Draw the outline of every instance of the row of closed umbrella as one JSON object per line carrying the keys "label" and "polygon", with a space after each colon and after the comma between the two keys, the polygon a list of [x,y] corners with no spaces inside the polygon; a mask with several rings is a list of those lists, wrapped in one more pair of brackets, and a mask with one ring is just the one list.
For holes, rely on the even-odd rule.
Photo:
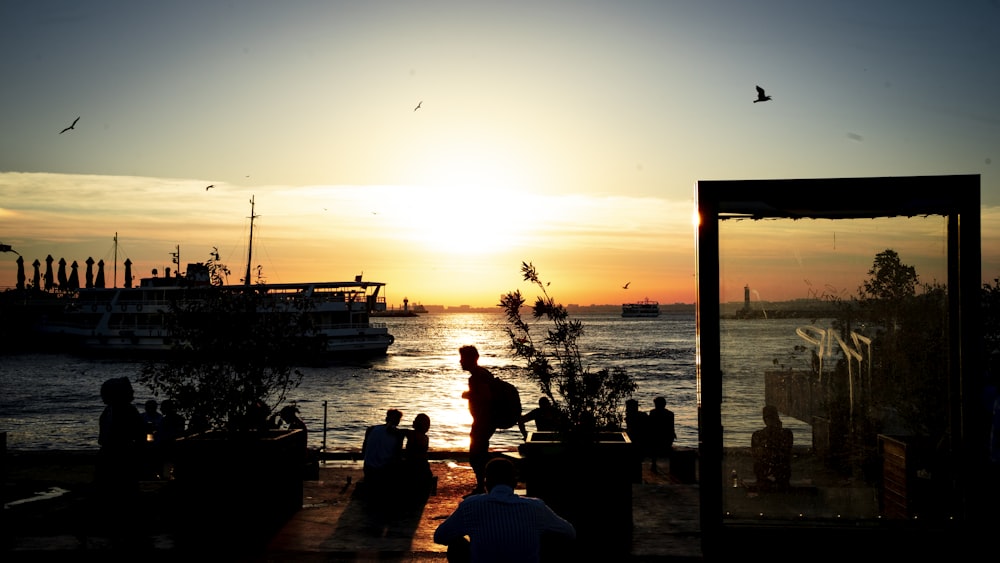
{"label": "row of closed umbrella", "polygon": [[[54,259],[50,254],[45,261],[45,272],[43,277],[41,273],[41,262],[37,259],[32,263],[33,268],[32,287],[37,290],[42,289],[49,291],[53,289],[67,290],[71,291],[81,288],[78,269],[78,264],[75,260],[69,266],[70,270],[67,274],[67,261],[63,258],[59,259],[57,275],[53,276],[53,265]],[[85,288],[106,288],[105,282],[104,263],[103,259],[97,262],[97,271],[95,276],[93,269],[95,263],[93,259],[89,257],[86,261]],[[19,256],[17,260],[17,289],[24,290],[26,280],[23,256]],[[125,288],[131,287],[132,280],[131,271],[131,261],[127,258],[124,263],[125,271]]]}

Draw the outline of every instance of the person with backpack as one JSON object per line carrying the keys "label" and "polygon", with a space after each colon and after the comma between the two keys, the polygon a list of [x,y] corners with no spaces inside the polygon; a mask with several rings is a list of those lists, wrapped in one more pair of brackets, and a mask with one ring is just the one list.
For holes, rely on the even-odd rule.
{"label": "person with backpack", "polygon": [[459,348],[461,369],[469,372],[468,384],[469,388],[461,396],[468,400],[472,422],[470,434],[469,459],[476,478],[476,486],[470,494],[481,494],[485,492],[485,467],[489,459],[489,443],[496,429],[493,410],[493,397],[492,384],[494,377],[490,371],[478,365],[479,353],[474,345],[465,345]]}

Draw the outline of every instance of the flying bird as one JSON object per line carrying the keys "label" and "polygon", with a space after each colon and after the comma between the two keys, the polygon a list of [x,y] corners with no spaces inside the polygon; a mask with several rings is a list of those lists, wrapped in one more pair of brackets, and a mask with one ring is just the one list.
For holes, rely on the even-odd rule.
{"label": "flying bird", "polygon": [[416,106],[413,111],[415,111],[421,108],[422,102],[421,100]]}
{"label": "flying bird", "polygon": [[628,289],[631,282],[627,282],[628,283],[624,283],[626,284],[621,287],[624,289]]}
{"label": "flying bird", "polygon": [[768,101],[772,99],[772,97],[765,94],[765,90],[758,85],[756,89],[758,97],[752,102],[754,103]]}
{"label": "flying bird", "polygon": [[79,121],[80,117],[78,116],[73,122],[71,125],[63,129],[60,133],[61,134],[69,130],[75,129],[75,124]]}
{"label": "flying bird", "polygon": [[214,184],[206,186],[205,190],[208,191],[210,189],[214,188]]}

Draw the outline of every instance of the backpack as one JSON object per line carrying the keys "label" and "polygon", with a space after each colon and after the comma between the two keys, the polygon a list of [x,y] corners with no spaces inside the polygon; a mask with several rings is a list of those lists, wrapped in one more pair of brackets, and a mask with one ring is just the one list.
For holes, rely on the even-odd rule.
{"label": "backpack", "polygon": [[490,383],[490,389],[492,397],[491,412],[494,425],[496,429],[506,429],[515,425],[520,417],[522,411],[521,402],[518,389],[511,383],[494,376]]}

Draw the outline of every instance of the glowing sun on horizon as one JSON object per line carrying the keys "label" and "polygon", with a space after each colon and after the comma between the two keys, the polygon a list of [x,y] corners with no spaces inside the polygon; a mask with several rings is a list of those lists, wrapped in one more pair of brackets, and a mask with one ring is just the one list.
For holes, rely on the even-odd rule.
{"label": "glowing sun on horizon", "polygon": [[523,189],[525,170],[510,150],[473,143],[461,145],[449,145],[446,149],[431,149],[423,152],[424,163],[419,174],[424,198],[420,202],[408,197],[409,207],[404,213],[413,234],[411,239],[433,252],[452,253],[493,253],[510,249],[520,240],[526,217],[525,201],[516,194]]}

